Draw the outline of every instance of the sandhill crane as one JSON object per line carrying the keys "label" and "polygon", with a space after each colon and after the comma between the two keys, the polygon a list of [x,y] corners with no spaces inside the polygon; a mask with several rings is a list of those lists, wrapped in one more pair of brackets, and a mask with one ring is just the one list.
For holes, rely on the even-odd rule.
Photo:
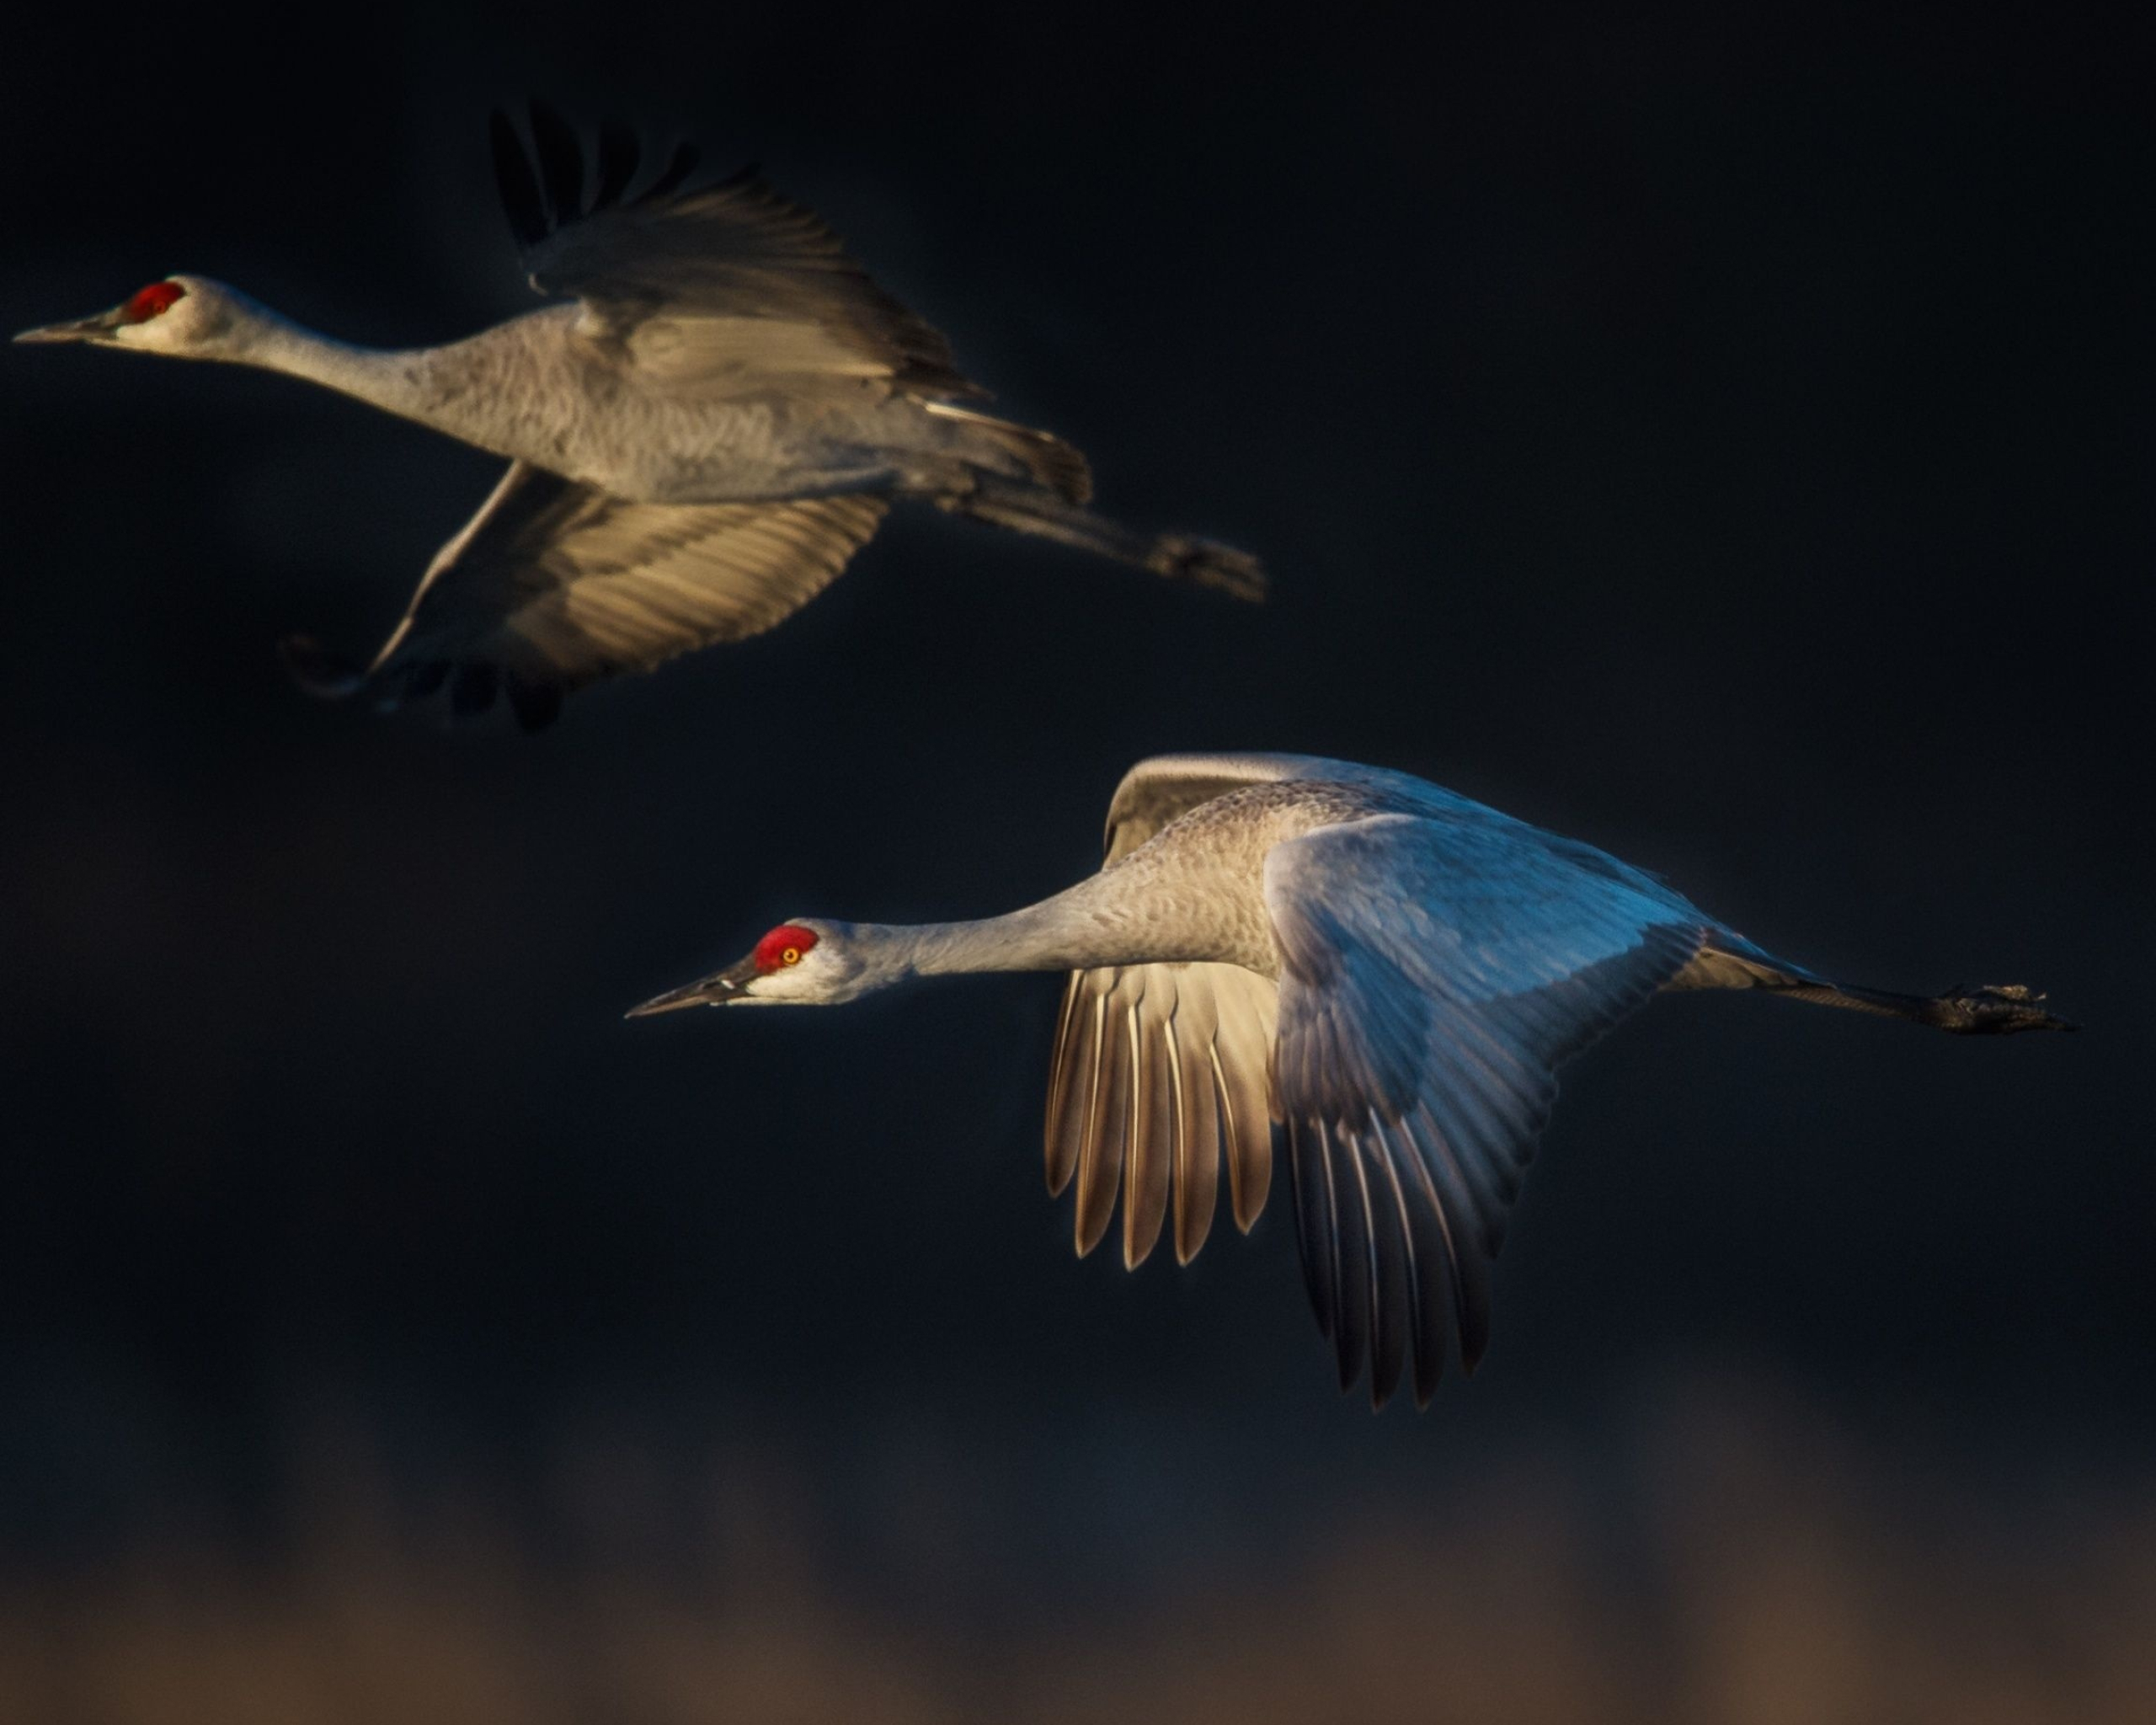
{"label": "sandhill crane", "polygon": [[72,342],[257,366],[312,381],[510,458],[510,468],[475,517],[435,556],[401,622],[365,668],[295,638],[286,654],[302,681],[322,693],[415,698],[449,683],[457,713],[483,710],[503,687],[527,728],[546,724],[576,686],[773,627],[829,584],[875,531],[893,499],[906,497],[1251,598],[1263,590],[1258,563],[1245,553],[1187,535],[1139,535],[1091,512],[1086,458],[1062,440],[964,405],[985,393],[957,371],[945,338],[873,283],[822,222],[747,173],[686,190],[698,157],[686,145],[639,190],[637,139],[612,122],[600,129],[590,203],[578,134],[552,110],[533,104],[531,152],[505,116],[494,115],[493,143],[499,188],[533,287],[558,303],[442,347],[392,352],[357,347],[306,330],[227,286],[187,274],[153,282],[109,312],[21,333],[18,342]]}
{"label": "sandhill crane", "polygon": [[1135,766],[1114,793],[1101,872],[1041,903],[987,921],[897,927],[798,917],[771,930],[739,964],[636,1007],[636,1017],[696,1005],[835,1004],[920,976],[979,971],[1070,969],[1049,1087],[1045,1148],[1051,1193],[1075,1183],[1075,1246],[1087,1253],[1107,1232],[1121,1187],[1123,1258],[1134,1267],[1149,1254],[1171,1212],[1177,1258],[1187,1263],[1208,1236],[1224,1160],[1234,1220],[1246,1232],[1268,1194],[1274,1122],[1282,1123],[1305,1285],[1347,1390],[1368,1369],[1374,1406],[1385,1403],[1411,1358],[1417,1402],[1428,1404],[1450,1347],[1471,1371],[1487,1341],[1492,1262],[1555,1095],[1555,1069],[1662,990],[1742,987],[1908,1020],[1961,1034],[2069,1028],[2025,987],[1961,987],[1931,999],[1840,985],[1772,954],[1714,921],[1656,877],[1404,773],[1309,757],[1257,754],[1161,756]]}

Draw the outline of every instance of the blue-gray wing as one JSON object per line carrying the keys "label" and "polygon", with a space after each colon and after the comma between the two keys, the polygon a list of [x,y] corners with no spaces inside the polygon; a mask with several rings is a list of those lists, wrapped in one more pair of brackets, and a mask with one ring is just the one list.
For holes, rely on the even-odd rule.
{"label": "blue-gray wing", "polygon": [[1470,1371],[1487,1342],[1490,1266],[1556,1093],[1555,1069],[1641,1005],[1699,951],[1707,919],[1649,876],[1584,868],[1573,846],[1473,809],[1426,815],[1382,814],[1318,830],[1274,847],[1265,863],[1265,894],[1281,956],[1273,1102],[1285,1124],[1299,1240],[1308,1290],[1321,1327],[1335,1344],[1343,1390],[1369,1368],[1374,1404],[1390,1396],[1411,1357],[1418,1403],[1434,1391],[1451,1335]]}

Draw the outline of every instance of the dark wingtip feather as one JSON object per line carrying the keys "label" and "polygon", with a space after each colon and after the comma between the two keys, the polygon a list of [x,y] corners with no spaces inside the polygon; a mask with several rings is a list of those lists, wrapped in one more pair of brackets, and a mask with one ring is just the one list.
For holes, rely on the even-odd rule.
{"label": "dark wingtip feather", "polygon": [[451,682],[450,697],[452,715],[460,718],[474,717],[487,711],[495,702],[498,685],[497,667],[480,661],[459,665]]}
{"label": "dark wingtip feather", "polygon": [[1321,1333],[1330,1341],[1335,1334],[1335,1327],[1331,1271],[1326,1258],[1326,1244],[1331,1224],[1326,1208],[1317,1151],[1295,1119],[1289,1120],[1286,1135],[1291,1174],[1291,1192],[1299,1256],[1307,1298]]}
{"label": "dark wingtip feather", "polygon": [[354,661],[328,649],[311,637],[294,634],[279,642],[279,656],[297,686],[309,694],[325,699],[342,699],[356,693],[366,681],[365,669]]}
{"label": "dark wingtip feather", "polygon": [[608,208],[618,204],[635,175],[642,152],[636,132],[619,120],[606,118],[600,122],[598,142],[598,183],[592,205],[594,211]]}
{"label": "dark wingtip feather", "polygon": [[528,105],[531,127],[544,190],[556,227],[575,221],[582,216],[583,149],[575,129],[558,111],[536,99]]}
{"label": "dark wingtip feather", "polygon": [[659,177],[638,201],[646,203],[664,197],[677,190],[694,172],[701,161],[701,152],[692,142],[683,141],[676,146],[669,162]]}
{"label": "dark wingtip feather", "polygon": [[563,692],[558,685],[532,680],[511,674],[505,678],[508,699],[520,727],[526,733],[536,733],[552,724],[559,716],[563,703]]}
{"label": "dark wingtip feather", "polygon": [[1371,1358],[1374,1323],[1373,1300],[1369,1268],[1371,1250],[1365,1214],[1356,1176],[1355,1146],[1346,1132],[1337,1134],[1321,1119],[1316,1127],[1325,1161],[1329,1206],[1332,1214],[1331,1264],[1339,1384],[1343,1393],[1354,1387]]}
{"label": "dark wingtip feather", "polygon": [[490,139],[498,190],[514,237],[520,248],[529,248],[544,240],[551,228],[533,168],[516,126],[508,115],[497,109],[490,118]]}

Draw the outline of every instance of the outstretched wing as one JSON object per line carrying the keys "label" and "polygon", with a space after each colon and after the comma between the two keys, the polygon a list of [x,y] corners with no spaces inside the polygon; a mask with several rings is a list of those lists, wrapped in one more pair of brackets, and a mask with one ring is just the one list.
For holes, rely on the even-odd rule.
{"label": "outstretched wing", "polygon": [[530,277],[539,292],[583,301],[579,332],[656,379],[692,379],[703,389],[731,377],[747,387],[782,376],[798,387],[817,378],[887,387],[933,398],[981,398],[986,393],[958,372],[945,337],[877,286],[817,216],[776,195],[746,169],[716,184],[685,190],[698,160],[693,147],[680,146],[656,179],[632,195],[641,155],[635,133],[612,121],[600,128],[590,201],[585,203],[584,151],[574,128],[547,108],[532,104],[531,152],[506,115],[493,116],[492,138],[498,183]]}
{"label": "outstretched wing", "polygon": [[[1076,1178],[1075,1232],[1077,1252],[1088,1254],[1106,1234],[1123,1194],[1124,1262],[1133,1268],[1151,1252],[1171,1201],[1177,1258],[1187,1263],[1209,1235],[1225,1154],[1232,1214],[1246,1232],[1262,1210],[1270,1185],[1272,1130],[1267,1073],[1273,1037],[1275,990],[1271,980],[1225,964],[1160,964],[1075,970],[1070,976],[1054,1044],[1044,1138],[1048,1186],[1058,1196]],[[1112,797],[1104,841],[1105,862],[1118,862],[1182,814],[1243,784],[1325,775],[1314,770],[1337,765],[1289,755],[1219,755],[1156,756],[1134,765]]]}
{"label": "outstretched wing", "polygon": [[[1124,1262],[1133,1268],[1151,1252],[1171,1203],[1177,1260],[1187,1263],[1209,1235],[1225,1155],[1232,1215],[1246,1232],[1264,1207],[1273,1166],[1269,1078],[1277,991],[1272,980],[1225,964],[1161,964],[1075,970],[1069,980],[1055,1043],[1043,1141],[1049,1188],[1058,1196],[1075,1179],[1075,1237],[1080,1254],[1090,1253],[1108,1231],[1121,1193]],[[1105,862],[1117,862],[1188,810],[1243,785],[1300,780],[1382,784],[1430,793],[1422,782],[1351,763],[1289,754],[1225,753],[1154,756],[1133,766],[1112,796],[1104,841]]]}
{"label": "outstretched wing", "polygon": [[567,692],[608,676],[648,670],[691,649],[754,635],[776,624],[827,586],[877,529],[886,500],[862,494],[771,502],[679,505],[627,503],[518,461],[469,524],[436,556],[398,628],[366,669],[339,666],[306,643],[288,644],[287,656],[316,693],[422,697],[448,682],[459,715],[483,710],[504,691],[526,729],[550,722]]}
{"label": "outstretched wing", "polygon": [[1382,814],[1321,830],[1274,847],[1265,864],[1265,896],[1283,959],[1273,1093],[1285,1128],[1305,1284],[1322,1327],[1335,1344],[1343,1390],[1369,1367],[1375,1405],[1393,1392],[1411,1354],[1418,1403],[1434,1391],[1451,1333],[1469,1370],[1487,1341],[1490,1265],[1555,1095],[1555,1069],[1637,1007],[1688,963],[1704,942],[1706,919],[1647,876],[1586,869],[1570,846],[1477,810],[1475,814]]}

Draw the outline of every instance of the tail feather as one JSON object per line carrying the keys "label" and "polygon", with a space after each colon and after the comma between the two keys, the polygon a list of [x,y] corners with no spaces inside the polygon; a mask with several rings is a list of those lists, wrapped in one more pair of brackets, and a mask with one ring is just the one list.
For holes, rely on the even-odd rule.
{"label": "tail feather", "polygon": [[985,435],[1002,453],[1015,459],[1035,483],[1071,505],[1082,505],[1091,500],[1092,482],[1089,462],[1081,451],[1053,434],[942,401],[923,403],[928,414],[958,422]]}
{"label": "tail feather", "polygon": [[984,521],[1048,538],[1163,575],[1216,588],[1245,601],[1262,601],[1268,582],[1259,560],[1247,553],[1199,537],[1177,533],[1149,535],[1129,529],[1063,499],[985,480],[972,492],[941,499],[945,507]]}

